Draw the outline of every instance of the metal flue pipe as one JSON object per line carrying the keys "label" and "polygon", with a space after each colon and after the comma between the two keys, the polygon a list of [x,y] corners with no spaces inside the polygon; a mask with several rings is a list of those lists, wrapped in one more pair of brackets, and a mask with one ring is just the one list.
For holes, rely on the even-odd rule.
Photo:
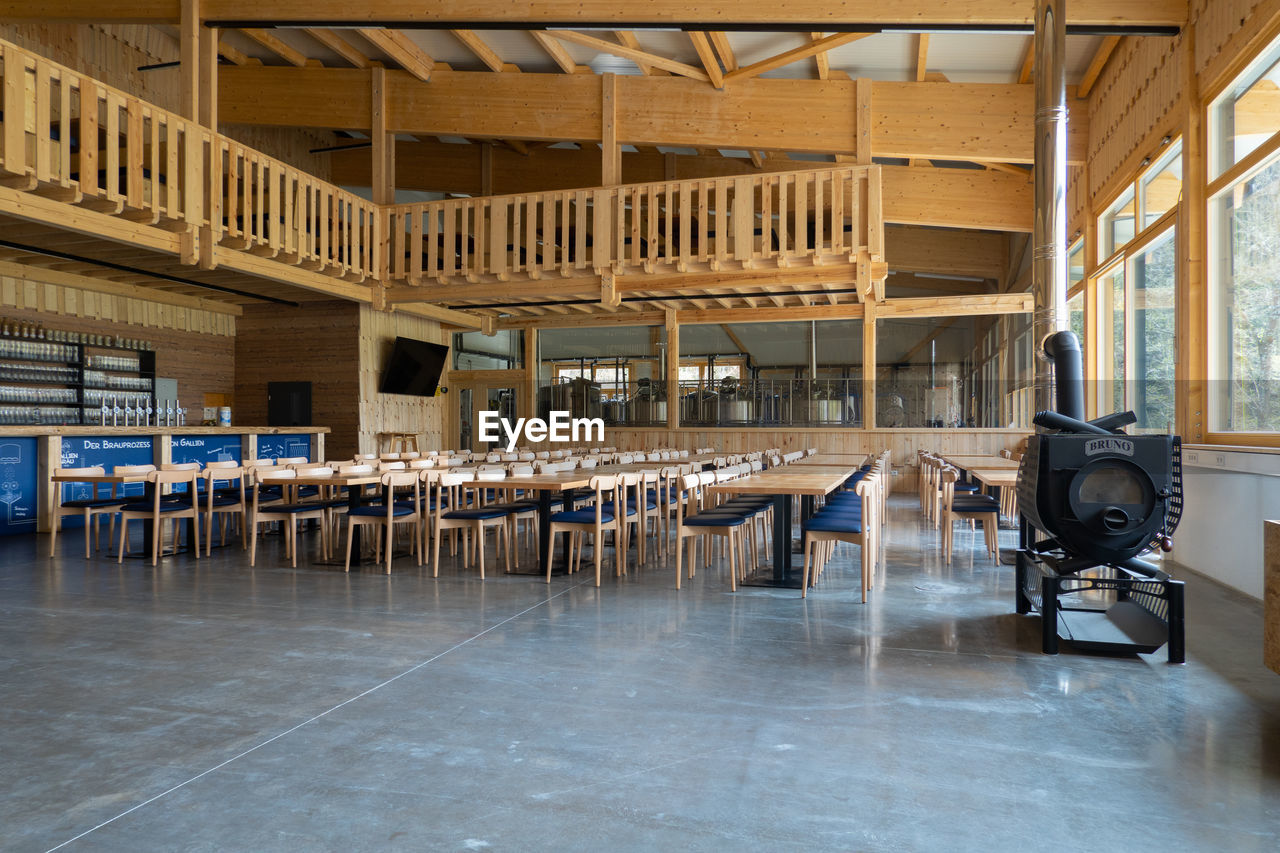
{"label": "metal flue pipe", "polygon": [[1049,336],[1068,327],[1067,300],[1068,279],[1066,241],[1066,154],[1068,118],[1065,75],[1066,0],[1037,0],[1034,39],[1034,82],[1036,98],[1034,164],[1034,217],[1032,287],[1034,309],[1033,337],[1037,350],[1035,384],[1036,410],[1041,411],[1054,408],[1053,365],[1044,356],[1044,344]]}

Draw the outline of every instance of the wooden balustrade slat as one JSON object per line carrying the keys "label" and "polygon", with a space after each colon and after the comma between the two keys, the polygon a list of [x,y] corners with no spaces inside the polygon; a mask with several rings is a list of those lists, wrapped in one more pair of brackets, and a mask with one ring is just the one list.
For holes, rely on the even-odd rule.
{"label": "wooden balustrade slat", "polygon": [[[97,139],[99,131],[99,106],[98,87],[96,83],[81,77],[80,84],[79,113],[79,134],[81,139]],[[98,196],[100,187],[98,179],[99,150],[96,145],[81,145],[79,157],[79,181],[81,193],[90,196]]]}
{"label": "wooden balustrade slat", "polygon": [[25,136],[27,99],[26,92],[26,62],[23,55],[11,47],[6,47],[3,66],[4,72],[3,108],[6,119],[4,123],[4,165],[7,172],[18,175],[27,174]]}
{"label": "wooden balustrade slat", "polygon": [[71,175],[72,170],[71,149],[72,125],[72,82],[69,75],[63,73],[60,78],[59,95],[59,145],[60,157],[59,182],[61,186],[68,187],[72,186]]}
{"label": "wooden balustrade slat", "polygon": [[43,129],[50,127],[51,117],[51,82],[49,62],[37,60],[35,67],[35,127],[37,131],[35,136],[36,150],[35,176],[37,180],[44,183],[51,182],[52,170],[50,140],[44,138]]}

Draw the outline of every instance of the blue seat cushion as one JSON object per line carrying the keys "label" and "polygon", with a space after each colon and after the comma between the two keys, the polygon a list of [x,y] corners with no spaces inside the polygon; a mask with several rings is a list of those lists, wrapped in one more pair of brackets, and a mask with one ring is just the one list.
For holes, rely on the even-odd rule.
{"label": "blue seat cushion", "polygon": [[835,515],[820,515],[805,521],[802,525],[802,529],[820,532],[831,532],[862,533],[861,519]]}
{"label": "blue seat cushion", "polygon": [[[628,501],[626,507],[626,513],[628,517],[636,515],[636,507],[634,501]],[[609,514],[613,514],[613,501],[605,501],[602,505],[603,511]]]}
{"label": "blue seat cushion", "polygon": [[[124,512],[151,513],[155,505],[149,501],[138,501],[123,504],[120,510]],[[190,501],[180,501],[162,500],[159,505],[159,512],[172,512],[192,509]]]}
{"label": "blue seat cushion", "polygon": [[1000,508],[996,499],[990,496],[982,495],[968,495],[966,496],[956,496],[952,502],[952,510],[960,512],[982,512],[986,511],[995,512]]}
{"label": "blue seat cushion", "polygon": [[125,503],[125,498],[106,498],[102,499],[75,500],[62,502],[60,506],[64,508],[98,508],[114,506],[118,506]]}
{"label": "blue seat cushion", "polygon": [[978,484],[970,483],[956,482],[953,489],[957,492],[977,492],[979,488]]}
{"label": "blue seat cushion", "polygon": [[503,518],[509,514],[508,509],[492,507],[474,509],[456,510],[444,513],[442,517],[446,519],[463,520],[485,520]]}
{"label": "blue seat cushion", "polygon": [[[213,496],[212,505],[214,507],[238,506],[241,502],[238,493],[234,496],[220,496],[216,494]],[[208,507],[207,498],[202,496],[201,503]]]}
{"label": "blue seat cushion", "polygon": [[683,525],[694,527],[734,527],[744,525],[747,519],[740,515],[732,513],[704,512],[683,519]]}
{"label": "blue seat cushion", "polygon": [[312,511],[325,508],[323,504],[312,502],[307,503],[293,504],[273,504],[264,511],[271,514],[280,513],[285,513],[294,514]]}
{"label": "blue seat cushion", "polygon": [[[369,505],[355,508],[349,511],[349,516],[368,517],[385,517],[387,513],[386,505]],[[397,518],[411,516],[415,514],[412,506],[406,507],[396,503],[392,505],[392,516]]]}
{"label": "blue seat cushion", "polygon": [[[585,524],[594,524],[596,520],[596,512],[594,508],[588,508],[556,513],[551,516],[551,522],[556,523]],[[601,524],[611,524],[615,518],[610,512],[602,510],[601,519]]]}

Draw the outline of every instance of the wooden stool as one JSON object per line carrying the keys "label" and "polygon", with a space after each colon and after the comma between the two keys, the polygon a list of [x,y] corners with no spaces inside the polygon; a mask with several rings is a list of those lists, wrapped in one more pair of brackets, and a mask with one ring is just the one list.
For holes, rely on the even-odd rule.
{"label": "wooden stool", "polygon": [[396,453],[410,450],[418,452],[418,435],[413,433],[390,432],[392,433],[379,433],[379,452]]}

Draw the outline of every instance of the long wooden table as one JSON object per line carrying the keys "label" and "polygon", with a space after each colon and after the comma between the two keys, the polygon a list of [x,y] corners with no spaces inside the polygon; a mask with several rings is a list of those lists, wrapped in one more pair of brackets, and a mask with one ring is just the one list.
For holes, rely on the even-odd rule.
{"label": "long wooden table", "polygon": [[802,501],[800,517],[802,522],[813,514],[814,499],[832,493],[857,472],[859,466],[847,465],[793,465],[769,469],[743,478],[709,486],[708,490],[713,494],[752,494],[773,496],[774,505],[773,536],[773,570],[771,576],[762,576],[757,573],[748,577],[743,585],[794,588],[800,588],[800,578],[792,572],[792,521],[794,496],[800,496]]}
{"label": "long wooden table", "polygon": [[855,467],[861,467],[871,458],[865,454],[819,453],[793,462],[792,465],[809,466],[826,466],[826,467],[847,465]]}
{"label": "long wooden table", "polygon": [[[107,474],[99,475],[55,475],[49,478],[52,484],[69,483],[93,483],[95,498],[98,485],[124,485],[141,483],[148,484],[140,500],[148,502],[154,500],[154,493],[148,481],[148,472],[128,475]],[[140,556],[149,558],[154,544],[151,524],[143,524],[143,550]],[[188,531],[187,539],[189,548],[195,541],[191,533],[194,522],[187,519]],[[121,495],[120,499],[121,505],[138,499],[133,496]],[[160,556],[171,556],[172,552]],[[56,519],[51,523],[58,523]]]}
{"label": "long wooden table", "polygon": [[941,458],[955,467],[963,470],[978,469],[1008,469],[1017,470],[1020,465],[1019,461],[998,456],[988,455],[949,455],[943,454]]}

